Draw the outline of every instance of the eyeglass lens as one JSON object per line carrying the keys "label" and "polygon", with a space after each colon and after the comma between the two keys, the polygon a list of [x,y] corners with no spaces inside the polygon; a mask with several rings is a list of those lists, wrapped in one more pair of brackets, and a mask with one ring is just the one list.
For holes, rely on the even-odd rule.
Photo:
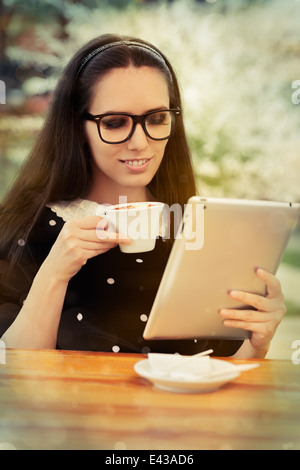
{"label": "eyeglass lens", "polygon": [[[106,115],[100,120],[99,129],[102,139],[108,142],[119,142],[127,139],[131,133],[134,123],[134,122],[131,116],[112,114],[114,115]],[[157,140],[165,139],[169,137],[172,131],[173,123],[175,119],[174,115],[172,111],[159,111],[145,116],[144,122],[146,130],[150,138]]]}

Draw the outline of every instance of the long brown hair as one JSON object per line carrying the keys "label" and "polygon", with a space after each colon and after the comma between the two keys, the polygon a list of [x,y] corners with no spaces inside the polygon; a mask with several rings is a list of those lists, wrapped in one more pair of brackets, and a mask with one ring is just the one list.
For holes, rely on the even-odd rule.
{"label": "long brown hair", "polygon": [[[46,204],[57,201],[83,198],[88,191],[91,180],[90,152],[83,136],[81,116],[88,108],[93,96],[93,87],[106,73],[115,68],[134,66],[149,66],[157,68],[166,78],[169,89],[171,108],[182,107],[179,88],[175,73],[168,59],[154,46],[140,39],[130,37],[107,34],[94,39],[79,50],[70,61],[58,82],[44,125],[30,154],[20,170],[14,183],[2,202],[0,209],[0,250],[10,251],[10,257],[16,260],[22,248],[16,243],[20,239],[26,240]],[[180,114],[175,132],[170,138],[166,146],[165,154],[159,169],[149,185],[149,189],[157,199],[169,205],[176,203],[183,205],[187,202],[188,198],[196,193],[196,186],[182,116]],[[88,61],[79,74],[80,65],[91,52],[102,46],[117,41],[132,41],[147,45],[158,52],[162,59],[156,54],[145,48],[124,44],[105,50]]]}

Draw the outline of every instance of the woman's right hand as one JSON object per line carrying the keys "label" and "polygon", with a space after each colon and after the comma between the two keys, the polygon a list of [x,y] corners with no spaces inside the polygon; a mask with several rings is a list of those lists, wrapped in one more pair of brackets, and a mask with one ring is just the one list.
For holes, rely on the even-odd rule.
{"label": "woman's right hand", "polygon": [[65,223],[45,261],[43,268],[47,270],[48,275],[54,277],[56,280],[68,282],[81,268],[89,259],[101,254],[122,243],[126,244],[130,243],[130,239],[125,236],[105,230],[107,226],[107,221],[99,216],[92,216],[72,220]]}

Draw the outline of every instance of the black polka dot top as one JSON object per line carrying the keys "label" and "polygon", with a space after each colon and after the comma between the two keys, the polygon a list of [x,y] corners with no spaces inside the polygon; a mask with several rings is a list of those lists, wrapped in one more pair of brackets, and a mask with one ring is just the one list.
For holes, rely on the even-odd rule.
{"label": "black polka dot top", "polygon": [[[69,282],[62,311],[57,338],[57,348],[69,350],[103,351],[116,353],[123,352],[145,353],[156,352],[191,354],[210,348],[214,349],[214,355],[225,356],[233,354],[241,345],[240,341],[199,340],[195,338],[187,340],[143,340],[143,332],[169,256],[169,248],[162,238],[157,238],[154,251],[142,253],[123,253],[116,247],[89,260]],[[1,253],[0,270],[0,337],[15,319],[25,300],[35,275],[50,250],[67,218],[46,206],[27,242],[19,238],[18,243],[23,249],[23,255],[12,271],[8,271],[8,261],[5,254]]]}

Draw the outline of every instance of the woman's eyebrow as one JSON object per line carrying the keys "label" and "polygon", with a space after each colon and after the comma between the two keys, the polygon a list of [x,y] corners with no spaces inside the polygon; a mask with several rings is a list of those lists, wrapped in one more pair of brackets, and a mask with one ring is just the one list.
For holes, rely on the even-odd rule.
{"label": "woman's eyebrow", "polygon": [[161,107],[154,108],[147,111],[144,113],[146,114],[150,112],[164,110],[170,109],[166,106],[159,106]]}
{"label": "woman's eyebrow", "polygon": [[[109,110],[102,113],[97,113],[100,114],[114,114],[123,113],[127,114],[136,115],[128,111],[122,110]],[[148,110],[141,114],[142,115],[152,112],[164,110],[166,110],[170,108],[166,106],[162,106],[158,107],[152,108]]]}

